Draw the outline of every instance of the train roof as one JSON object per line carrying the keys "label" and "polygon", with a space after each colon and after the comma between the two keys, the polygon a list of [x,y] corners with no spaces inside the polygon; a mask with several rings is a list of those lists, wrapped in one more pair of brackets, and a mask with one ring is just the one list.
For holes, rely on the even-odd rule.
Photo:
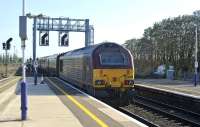
{"label": "train roof", "polygon": [[46,58],[50,59],[54,59],[59,55],[57,54],[52,54],[54,55],[40,57],[40,59],[46,59]]}
{"label": "train roof", "polygon": [[104,42],[102,43],[101,43],[93,45],[86,47],[85,47],[78,49],[73,50],[62,54],[63,56],[68,55],[66,56],[70,55],[83,54],[92,54],[96,48],[97,49],[99,47],[104,46],[108,46],[113,45],[117,46],[122,47],[122,46],[116,43],[112,42]]}
{"label": "train roof", "polygon": [[87,46],[89,47],[85,47],[77,49],[62,53],[58,54],[54,54],[49,56],[40,57],[40,59],[48,59],[46,58],[51,59],[56,59],[56,57],[69,56],[73,55],[86,54],[92,55],[93,52],[99,47],[106,46],[104,47],[109,47],[114,45],[115,46],[120,47],[126,50],[124,47],[116,43],[112,42],[103,42],[98,44]]}

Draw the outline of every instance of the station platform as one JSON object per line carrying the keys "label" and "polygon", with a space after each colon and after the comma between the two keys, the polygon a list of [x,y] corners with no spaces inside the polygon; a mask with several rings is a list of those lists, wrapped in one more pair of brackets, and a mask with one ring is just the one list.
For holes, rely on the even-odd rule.
{"label": "station platform", "polygon": [[136,85],[140,85],[149,86],[155,88],[157,88],[170,91],[176,93],[178,93],[190,96],[194,96],[196,98],[200,98],[200,83],[197,84],[197,86],[194,86],[194,83],[190,81],[175,80],[163,79],[136,79],[135,82]]}
{"label": "station platform", "polygon": [[10,100],[16,97],[15,95],[16,87],[18,84],[17,85],[18,81],[22,78],[18,76],[11,76],[13,77],[6,78],[2,80],[0,80],[0,114],[6,107],[8,103],[9,105]]}
{"label": "station platform", "polygon": [[[69,84],[62,81],[56,78],[45,78],[46,83],[42,84],[34,85],[32,76],[27,79],[28,104],[28,119],[25,121],[21,121],[20,98],[19,83],[15,87],[15,93],[16,97],[12,98],[12,100],[2,112],[0,112],[0,127],[47,127],[45,126],[52,127],[147,127],[145,125],[134,119],[133,119],[126,115],[118,111],[98,100],[90,96],[75,88]],[[39,77],[38,82],[41,82]]]}

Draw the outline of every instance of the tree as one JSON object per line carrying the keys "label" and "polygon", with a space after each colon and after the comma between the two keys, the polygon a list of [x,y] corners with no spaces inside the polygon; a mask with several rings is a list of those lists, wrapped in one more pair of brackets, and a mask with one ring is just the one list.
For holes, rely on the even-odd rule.
{"label": "tree", "polygon": [[[194,51],[195,33],[195,24],[197,24],[200,20],[200,9],[199,11],[195,11],[193,15],[185,15],[172,18],[163,19],[161,22],[157,22],[153,24],[153,26],[146,29],[145,28],[143,36],[139,39],[131,39],[126,41],[124,45],[124,46],[130,50],[134,57],[135,63],[135,67],[137,71],[138,74],[142,73],[145,75],[152,73],[157,66],[163,64],[167,65],[172,65],[176,68],[176,72],[180,72],[184,67],[187,67],[191,72],[193,71],[194,59],[193,55]],[[199,37],[198,39],[198,48],[200,48]],[[198,52],[198,58],[200,61],[200,52]],[[200,38],[199,34],[200,35],[198,31],[198,35]],[[178,73],[175,75],[179,76]]]}

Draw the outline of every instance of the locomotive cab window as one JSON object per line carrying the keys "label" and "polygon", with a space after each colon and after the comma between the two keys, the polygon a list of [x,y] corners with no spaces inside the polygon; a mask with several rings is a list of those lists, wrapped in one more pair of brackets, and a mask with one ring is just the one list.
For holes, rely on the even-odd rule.
{"label": "locomotive cab window", "polygon": [[103,52],[101,53],[100,54],[100,61],[101,65],[126,65],[128,64],[128,60],[123,53],[119,52]]}

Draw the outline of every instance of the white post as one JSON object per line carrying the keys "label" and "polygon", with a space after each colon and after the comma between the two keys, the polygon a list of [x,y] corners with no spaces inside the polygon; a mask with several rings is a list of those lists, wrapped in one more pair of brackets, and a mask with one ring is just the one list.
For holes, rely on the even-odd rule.
{"label": "white post", "polygon": [[195,33],[195,41],[196,39],[195,44],[195,87],[197,84],[197,75],[198,71],[197,73],[198,63],[197,57],[198,49],[198,42],[197,38],[198,40],[197,36],[198,32],[197,34],[197,26],[196,24]]}
{"label": "white post", "polygon": [[[25,62],[25,40],[22,40],[21,42],[22,56],[22,67],[23,71],[22,74],[23,78],[23,82],[26,82],[26,78],[25,74],[26,76],[25,71],[25,67],[26,69]],[[25,16],[25,0],[23,0],[22,3],[22,16]]]}
{"label": "white post", "polygon": [[22,52],[22,68],[23,70],[22,74],[23,78],[23,82],[26,82],[26,76],[25,72],[26,68],[25,61],[25,40],[22,40],[22,46],[21,44]]}
{"label": "white post", "polygon": [[22,5],[23,3],[22,8],[22,16],[26,15],[25,14],[25,0],[23,0],[23,1]]}

